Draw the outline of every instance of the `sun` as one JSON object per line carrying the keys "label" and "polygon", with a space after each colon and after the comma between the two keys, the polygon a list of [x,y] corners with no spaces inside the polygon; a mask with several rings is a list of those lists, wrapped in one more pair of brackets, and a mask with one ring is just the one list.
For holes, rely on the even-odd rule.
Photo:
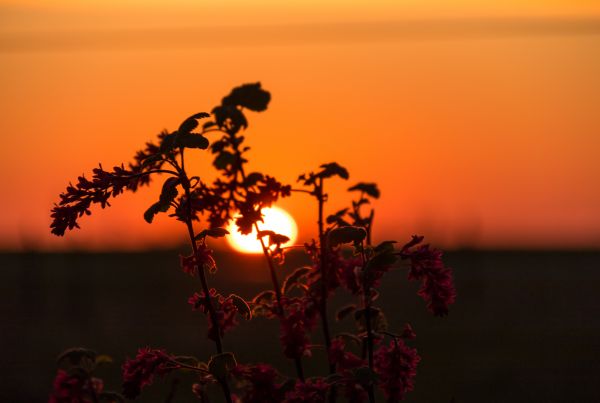
{"label": "sun", "polygon": [[[291,215],[281,208],[275,207],[262,209],[263,217],[264,222],[258,222],[261,231],[266,230],[270,230],[282,235],[286,235],[291,240],[281,246],[291,245],[296,241],[298,233],[298,229],[295,221]],[[245,253],[262,253],[262,247],[259,241],[256,237],[256,232],[255,228],[249,235],[242,235],[232,221],[228,227],[230,233],[227,237],[229,244],[237,251]]]}

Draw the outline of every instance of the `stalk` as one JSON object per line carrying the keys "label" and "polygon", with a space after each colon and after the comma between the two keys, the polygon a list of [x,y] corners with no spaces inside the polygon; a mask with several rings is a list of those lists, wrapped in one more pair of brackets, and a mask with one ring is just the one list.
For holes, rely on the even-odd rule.
{"label": "stalk", "polygon": [[[204,267],[198,265],[198,274],[204,294],[205,304],[209,312],[210,317],[215,330],[216,339],[214,340],[216,345],[217,353],[219,354],[223,353],[222,343],[220,335],[220,329],[217,316],[213,305],[205,273]],[[181,152],[181,169],[180,174],[187,201],[188,216],[185,221],[194,255],[197,257],[198,253],[192,221],[192,209],[191,200],[190,183],[184,168],[184,150],[182,147]],[[227,402],[232,403],[232,399],[229,387],[226,380],[220,382]]]}

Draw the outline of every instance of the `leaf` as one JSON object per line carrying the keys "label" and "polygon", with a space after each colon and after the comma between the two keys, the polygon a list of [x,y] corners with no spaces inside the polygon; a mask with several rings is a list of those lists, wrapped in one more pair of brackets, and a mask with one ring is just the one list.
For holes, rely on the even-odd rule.
{"label": "leaf", "polygon": [[356,305],[352,304],[346,306],[339,309],[336,313],[336,320],[339,321],[343,320],[343,319],[356,310]]}
{"label": "leaf", "polygon": [[349,179],[349,174],[347,169],[334,162],[331,163],[323,164],[320,167],[324,169],[318,174],[319,177],[324,178],[328,178],[334,176],[338,176],[343,179]]}
{"label": "leaf", "polygon": [[152,223],[154,216],[160,212],[164,212],[162,204],[160,202],[156,202],[147,209],[144,214],[144,220],[149,223]]}
{"label": "leaf", "polygon": [[308,267],[301,267],[295,269],[284,281],[282,287],[282,293],[285,294],[298,283],[301,278],[308,274],[312,269]]}
{"label": "leaf", "polygon": [[363,192],[372,197],[376,199],[380,198],[380,192],[378,188],[376,183],[365,183],[361,182],[349,188],[348,187],[348,191],[358,191]]}
{"label": "leaf", "polygon": [[365,229],[360,227],[350,226],[340,227],[331,230],[328,234],[328,238],[329,246],[333,248],[341,244],[350,243],[359,244],[367,236]]}
{"label": "leaf", "polygon": [[177,197],[178,193],[176,187],[180,182],[180,178],[171,177],[166,180],[163,185],[159,201],[155,203],[148,208],[144,214],[144,218],[148,223],[152,223],[154,216],[159,213],[168,211],[171,205],[171,202]]}
{"label": "leaf", "polygon": [[263,179],[263,175],[260,173],[254,172],[249,174],[248,174],[244,183],[247,186],[254,186],[255,184]]}
{"label": "leaf", "polygon": [[328,216],[326,220],[328,224],[336,223],[340,224],[344,223],[344,225],[348,225],[343,219],[342,217],[347,213],[348,209],[349,208],[345,208],[343,209],[338,211],[334,214]]}
{"label": "leaf", "polygon": [[263,231],[258,231],[257,236],[256,238],[259,239],[263,238],[267,236],[271,237],[269,236],[275,235],[275,232],[270,230],[261,230]]}
{"label": "leaf", "polygon": [[204,131],[205,130],[209,128],[218,125],[215,122],[211,121],[204,123],[202,127],[203,127]]}
{"label": "leaf", "polygon": [[160,146],[160,150],[162,153],[166,153],[172,150],[176,147],[175,140],[176,142],[177,133],[173,133],[169,134],[166,134],[162,139]]}
{"label": "leaf", "polygon": [[161,153],[156,153],[158,154],[151,155],[147,157],[142,161],[141,166],[144,167],[145,167],[161,160],[162,160],[163,157]]}
{"label": "leaf", "polygon": [[256,112],[265,111],[271,98],[270,93],[262,89],[260,82],[252,84],[244,84],[233,89],[229,95],[222,99],[222,105],[230,105],[241,106]]}
{"label": "leaf", "polygon": [[252,313],[250,308],[247,302],[241,297],[235,294],[230,294],[228,298],[231,298],[233,303],[238,311],[246,320],[250,320],[252,317]]}
{"label": "leaf", "polygon": [[274,233],[276,234],[271,234],[269,237],[269,246],[273,245],[277,245],[278,246],[287,242],[291,240],[290,239],[289,237],[285,235]]}
{"label": "leaf", "polygon": [[179,135],[189,133],[193,130],[198,126],[198,122],[194,119],[190,117],[183,122],[181,124],[178,130]]}
{"label": "leaf", "polygon": [[366,268],[367,271],[374,270],[379,270],[388,268],[397,261],[397,256],[394,254],[393,243],[388,241],[378,245],[375,249],[375,255],[372,256],[367,263]]}
{"label": "leaf", "polygon": [[237,364],[234,354],[230,352],[223,353],[212,356],[208,364],[208,371],[217,379],[222,381],[226,380],[227,375],[230,370],[234,368]]}
{"label": "leaf", "polygon": [[97,355],[95,351],[85,348],[78,347],[74,348],[70,348],[62,352],[57,358],[57,363],[59,364],[66,360],[72,365],[78,365],[85,359],[92,360],[90,361],[95,362]]}
{"label": "leaf", "polygon": [[213,164],[216,168],[221,170],[226,169],[229,165],[233,165],[234,164],[236,160],[236,156],[233,154],[227,151],[221,151],[215,159],[213,163]]}
{"label": "leaf", "polygon": [[180,126],[178,130],[179,133],[182,134],[189,133],[193,130],[198,126],[198,124],[197,120],[199,119],[211,117],[208,113],[204,112],[200,112],[187,118]]}
{"label": "leaf", "polygon": [[269,291],[264,291],[255,296],[252,301],[255,304],[266,303],[264,302],[268,303],[273,301],[275,297],[275,292],[273,291],[267,290]]}
{"label": "leaf", "polygon": [[202,231],[198,234],[195,237],[196,240],[204,238],[207,236],[215,238],[220,238],[225,236],[226,235],[230,234],[230,233],[227,229],[221,228],[209,228],[211,229],[206,229]]}
{"label": "leaf", "polygon": [[177,140],[177,145],[181,147],[203,149],[207,149],[209,145],[209,142],[207,138],[200,134],[180,134]]}

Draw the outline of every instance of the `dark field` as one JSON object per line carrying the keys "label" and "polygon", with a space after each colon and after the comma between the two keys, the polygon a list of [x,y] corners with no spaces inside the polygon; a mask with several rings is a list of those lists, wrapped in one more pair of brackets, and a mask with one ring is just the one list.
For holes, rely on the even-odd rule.
{"label": "dark field", "polygon": [[[386,311],[391,327],[400,329],[405,322],[411,322],[418,338],[413,342],[422,357],[415,389],[406,400],[413,402],[449,402],[453,396],[457,402],[600,402],[600,252],[484,252],[462,251],[447,253],[446,261],[455,271],[458,299],[447,318],[434,318],[426,311],[423,301],[415,295],[418,284],[406,282],[404,270],[393,271],[385,277],[379,304]],[[191,354],[206,359],[215,349],[205,338],[204,316],[188,308],[187,298],[199,288],[198,281],[179,271],[176,251],[132,254],[0,254],[3,279],[0,288],[2,329],[0,335],[2,354],[0,378],[0,402],[41,402],[46,400],[55,372],[55,356],[69,346],[85,346],[114,357],[116,363],[99,371],[108,389],[119,389],[120,366],[125,356],[133,356],[139,346],[161,347],[176,354]],[[236,352],[238,360],[244,362],[272,361],[286,374],[294,373],[280,353],[277,322],[258,319],[241,325],[225,336],[225,348]],[[248,298],[268,286],[266,268],[261,257],[245,258],[219,256],[220,271],[208,280],[224,293],[234,292]],[[139,400],[143,402],[163,402],[172,379],[147,389]],[[184,374],[174,402],[192,402],[188,380]],[[309,372],[317,373],[324,359],[322,351],[316,350],[313,359],[305,360]],[[339,306],[347,301],[347,295],[340,290],[334,304]],[[314,343],[322,343],[318,329],[313,338]],[[334,325],[338,329],[351,327],[349,322]],[[288,267],[301,262],[290,257]]]}

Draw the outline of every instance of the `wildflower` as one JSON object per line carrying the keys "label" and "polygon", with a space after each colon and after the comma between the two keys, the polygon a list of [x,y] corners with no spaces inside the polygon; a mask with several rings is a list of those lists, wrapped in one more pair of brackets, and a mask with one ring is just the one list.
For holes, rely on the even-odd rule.
{"label": "wildflower", "polygon": [[[214,311],[218,321],[219,334],[218,336],[211,315],[207,315],[208,323],[208,337],[212,340],[216,340],[220,337],[224,336],[225,332],[237,326],[238,322],[236,316],[238,309],[231,297],[226,298],[217,293],[213,287],[209,292],[212,302]],[[191,305],[193,310],[199,310],[206,314],[210,313],[209,312],[206,299],[204,292],[199,293],[201,294],[196,293],[188,299],[188,303]]]}
{"label": "wildflower", "polygon": [[306,333],[314,327],[317,311],[316,306],[305,298],[282,298],[282,304],[284,305],[286,313],[280,317],[280,339],[283,346],[285,356],[291,359],[297,359],[302,357],[311,355],[309,339]]}
{"label": "wildflower", "polygon": [[416,349],[406,346],[402,340],[397,339],[391,342],[389,346],[382,345],[374,354],[374,368],[379,377],[378,383],[380,387],[389,401],[398,401],[403,399],[406,393],[413,390],[414,386],[414,379],[416,375],[416,367],[421,358],[417,354]]}
{"label": "wildflower", "polygon": [[448,314],[448,306],[454,302],[456,297],[456,291],[453,283],[452,270],[444,266],[442,259],[442,251],[435,249],[430,249],[429,244],[417,246],[424,239],[421,237],[413,236],[412,240],[403,247],[401,253],[401,259],[410,259],[410,267],[408,277],[411,280],[421,280],[422,285],[417,294],[427,302],[427,308],[437,316],[443,316]]}
{"label": "wildflower", "polygon": [[304,403],[308,402],[315,403],[323,403],[327,401],[327,393],[330,387],[322,378],[314,378],[304,381],[306,382],[297,382],[294,389],[286,393],[285,399],[285,403]]}
{"label": "wildflower", "polygon": [[122,365],[123,389],[123,395],[129,399],[135,399],[141,392],[142,388],[152,384],[155,376],[164,376],[176,367],[170,366],[174,358],[169,355],[163,350],[155,350],[148,348],[138,349],[137,358],[128,360]]}
{"label": "wildflower", "polygon": [[95,401],[94,397],[101,393],[103,388],[103,381],[97,378],[89,378],[84,372],[76,372],[70,373],[59,369],[53,383],[53,389],[49,398],[49,403],[91,403]]}
{"label": "wildflower", "polygon": [[284,391],[282,389],[282,384],[277,381],[280,376],[276,369],[267,364],[260,363],[255,365],[238,365],[232,369],[231,374],[236,378],[240,380],[242,384],[243,394],[240,400],[245,403],[279,402],[283,400]]}

